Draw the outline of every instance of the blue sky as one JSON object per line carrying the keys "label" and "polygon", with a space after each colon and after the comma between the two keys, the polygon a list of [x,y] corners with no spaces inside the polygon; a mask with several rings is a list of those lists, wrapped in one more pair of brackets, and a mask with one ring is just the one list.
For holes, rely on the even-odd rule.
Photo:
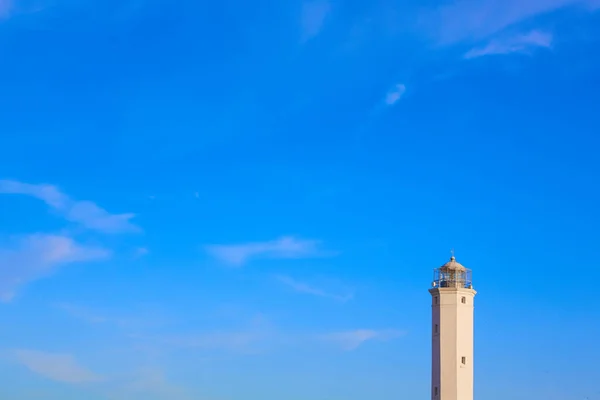
{"label": "blue sky", "polygon": [[476,290],[475,396],[479,399],[545,400],[599,399],[600,315],[597,299],[600,147],[600,2],[587,0],[307,1],[216,2],[143,0],[0,0],[0,399],[110,399],[293,400],[428,399],[430,379],[430,284],[433,269],[446,262],[453,247],[459,261],[473,270]]}

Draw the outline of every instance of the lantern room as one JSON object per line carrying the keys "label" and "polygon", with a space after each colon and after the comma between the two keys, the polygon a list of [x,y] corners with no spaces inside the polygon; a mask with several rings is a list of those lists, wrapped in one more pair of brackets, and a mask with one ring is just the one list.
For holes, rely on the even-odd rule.
{"label": "lantern room", "polygon": [[472,284],[472,271],[466,268],[461,264],[457,262],[454,256],[452,256],[449,262],[434,270],[434,277],[432,285],[433,288],[456,288],[473,289]]}

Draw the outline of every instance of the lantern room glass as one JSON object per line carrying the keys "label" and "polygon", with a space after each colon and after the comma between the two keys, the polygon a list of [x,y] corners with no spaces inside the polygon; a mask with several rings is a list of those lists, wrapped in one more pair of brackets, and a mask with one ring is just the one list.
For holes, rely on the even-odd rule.
{"label": "lantern room glass", "polygon": [[469,269],[464,269],[458,270],[442,267],[434,270],[433,287],[442,288],[463,288],[472,289],[472,271]]}

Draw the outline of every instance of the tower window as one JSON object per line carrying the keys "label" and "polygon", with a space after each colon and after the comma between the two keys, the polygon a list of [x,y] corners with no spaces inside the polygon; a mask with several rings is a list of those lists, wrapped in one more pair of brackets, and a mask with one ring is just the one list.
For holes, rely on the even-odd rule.
{"label": "tower window", "polygon": [[438,298],[436,295],[434,298],[434,303],[437,304],[438,304]]}
{"label": "tower window", "polygon": [[464,366],[466,363],[466,357],[463,356],[461,359],[461,362]]}
{"label": "tower window", "polygon": [[439,330],[438,324],[435,324],[434,329],[434,333],[435,333],[437,334]]}
{"label": "tower window", "polygon": [[466,297],[462,297],[461,302],[461,303],[466,304]]}
{"label": "tower window", "polygon": [[438,394],[438,387],[435,387],[434,390],[434,395],[437,396]]}

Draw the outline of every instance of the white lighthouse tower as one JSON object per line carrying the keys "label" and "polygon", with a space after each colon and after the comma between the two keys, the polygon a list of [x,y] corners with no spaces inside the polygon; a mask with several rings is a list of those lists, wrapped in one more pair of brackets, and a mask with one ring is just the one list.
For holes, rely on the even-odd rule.
{"label": "white lighthouse tower", "polygon": [[474,317],[474,299],[476,292],[472,286],[472,272],[456,261],[453,255],[448,263],[434,270],[434,279],[430,291],[432,298],[432,367],[431,400],[473,400],[473,363]]}

